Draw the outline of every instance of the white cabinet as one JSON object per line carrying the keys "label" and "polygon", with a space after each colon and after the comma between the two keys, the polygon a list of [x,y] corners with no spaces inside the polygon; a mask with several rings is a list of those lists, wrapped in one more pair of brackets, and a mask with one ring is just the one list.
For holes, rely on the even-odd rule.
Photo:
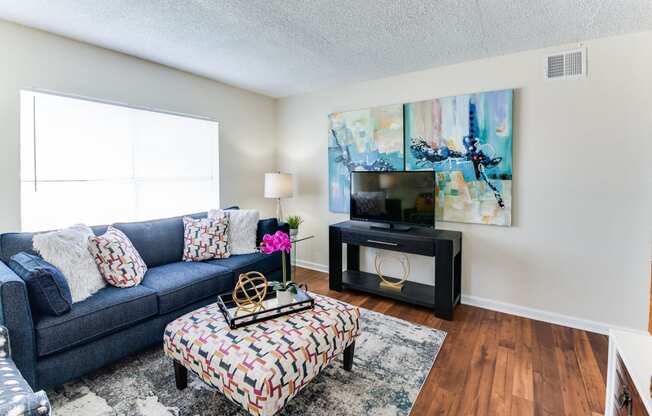
{"label": "white cabinet", "polygon": [[611,330],[609,336],[609,359],[606,392],[606,403],[605,416],[642,416],[652,415],[651,381],[652,375],[652,336],[641,333]]}

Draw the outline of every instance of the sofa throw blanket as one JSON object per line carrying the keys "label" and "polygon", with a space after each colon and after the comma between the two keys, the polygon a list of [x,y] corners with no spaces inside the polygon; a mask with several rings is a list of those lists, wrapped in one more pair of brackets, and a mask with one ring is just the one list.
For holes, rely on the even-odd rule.
{"label": "sofa throw blanket", "polygon": [[94,236],[93,230],[81,223],[65,229],[33,235],[33,246],[42,258],[53,265],[61,271],[68,282],[70,289],[73,303],[83,301],[107,285],[102,277],[88,249],[89,238]]}
{"label": "sofa throw blanket", "polygon": [[229,221],[228,233],[229,235],[229,250],[231,254],[236,255],[249,254],[257,252],[256,244],[257,230],[260,215],[259,211],[251,209],[242,209],[240,210],[211,210],[207,213],[209,218],[215,218],[228,217]]}

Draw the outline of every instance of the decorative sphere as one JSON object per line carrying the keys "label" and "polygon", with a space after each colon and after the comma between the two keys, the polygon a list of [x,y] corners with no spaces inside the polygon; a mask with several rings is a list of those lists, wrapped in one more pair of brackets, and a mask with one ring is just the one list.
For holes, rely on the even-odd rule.
{"label": "decorative sphere", "polygon": [[255,271],[240,274],[240,275],[233,291],[232,297],[238,308],[246,311],[253,312],[261,308],[262,308],[267,292],[268,286],[268,282],[264,275]]}

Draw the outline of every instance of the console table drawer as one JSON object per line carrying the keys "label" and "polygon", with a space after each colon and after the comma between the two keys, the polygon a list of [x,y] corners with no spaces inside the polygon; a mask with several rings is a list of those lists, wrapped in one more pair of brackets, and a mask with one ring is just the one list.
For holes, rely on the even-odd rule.
{"label": "console table drawer", "polygon": [[614,395],[613,400],[614,405],[612,411],[612,415],[623,416],[648,416],[647,412],[635,385],[630,375],[619,354],[616,354],[615,373]]}
{"label": "console table drawer", "polygon": [[399,235],[394,236],[378,235],[364,235],[349,231],[342,231],[342,242],[344,243],[362,246],[371,247],[402,252],[427,256],[435,256],[435,244],[430,240],[414,239]]}

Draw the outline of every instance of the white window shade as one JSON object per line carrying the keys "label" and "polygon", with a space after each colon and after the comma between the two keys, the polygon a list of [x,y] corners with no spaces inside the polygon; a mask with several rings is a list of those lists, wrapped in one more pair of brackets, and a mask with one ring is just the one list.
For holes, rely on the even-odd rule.
{"label": "white window shade", "polygon": [[219,168],[218,123],[210,120],[37,92],[23,91],[21,95],[21,213],[23,230],[40,230],[64,227],[76,223],[97,224],[158,218],[206,210],[219,204]]}
{"label": "white window shade", "polygon": [[134,151],[138,163],[134,166],[136,178],[158,179],[173,178],[200,179],[207,180],[211,179],[215,173],[217,149],[217,123],[210,121],[173,116],[167,114],[151,112],[143,112],[138,118],[134,119],[134,131],[137,138],[135,142]]}
{"label": "white window shade", "polygon": [[42,94],[36,94],[35,99],[35,109],[36,169],[37,180],[46,181],[58,181],[126,179],[132,177],[133,159],[132,143],[135,138],[131,133],[132,110],[128,108]]}

